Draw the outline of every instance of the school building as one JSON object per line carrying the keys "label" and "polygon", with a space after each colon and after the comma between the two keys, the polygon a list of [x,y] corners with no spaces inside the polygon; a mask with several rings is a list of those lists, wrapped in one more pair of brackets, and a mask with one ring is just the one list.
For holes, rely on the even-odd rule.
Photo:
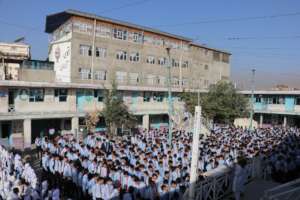
{"label": "school building", "polygon": [[[78,11],[72,9],[46,16],[45,32],[50,36],[48,61],[32,60],[30,54],[30,46],[23,44],[0,44],[0,138],[7,138],[10,134],[15,146],[21,148],[30,146],[36,137],[52,128],[64,132],[81,132],[84,125],[84,116],[89,112],[103,109],[103,92],[105,88],[110,88],[112,80],[116,80],[119,92],[130,111],[138,117],[140,127],[147,128],[152,127],[159,128],[168,126],[168,103],[167,99],[168,83],[168,77],[171,77],[171,83],[175,117],[179,116],[185,108],[178,95],[184,91],[201,91],[220,80],[229,80],[230,74],[230,53],[194,43],[191,39],[151,28]],[[103,118],[96,128],[100,130],[105,127]],[[168,72],[168,66],[172,66],[170,76]]]}
{"label": "school building", "polygon": [[[276,90],[269,90],[267,91],[254,91],[254,98],[253,102],[254,114],[254,120],[256,120],[261,127],[265,127],[276,126],[276,125],[286,127],[300,127],[300,90],[288,90],[284,91]],[[252,91],[242,91],[242,93],[250,97]]]}

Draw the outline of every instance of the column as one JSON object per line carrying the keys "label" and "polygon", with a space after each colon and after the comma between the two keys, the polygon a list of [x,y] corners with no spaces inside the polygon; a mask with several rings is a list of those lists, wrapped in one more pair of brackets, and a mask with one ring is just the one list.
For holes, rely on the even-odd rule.
{"label": "column", "polygon": [[287,116],[284,116],[283,123],[283,127],[286,127],[287,125]]}
{"label": "column", "polygon": [[143,115],[143,121],[142,119],[143,123],[142,126],[143,124],[143,129],[145,129],[149,130],[149,114],[145,114],[147,115]]}
{"label": "column", "polygon": [[24,144],[24,148],[30,148],[31,146],[31,119],[24,119],[23,124],[23,130]]}
{"label": "column", "polygon": [[60,122],[60,128],[62,132],[64,129],[64,127],[65,119],[61,119]]}
{"label": "column", "polygon": [[260,114],[260,122],[259,127],[262,128],[263,124],[263,114]]}
{"label": "column", "polygon": [[78,133],[79,125],[79,118],[77,117],[73,117],[71,120],[71,129],[73,134],[77,134]]}

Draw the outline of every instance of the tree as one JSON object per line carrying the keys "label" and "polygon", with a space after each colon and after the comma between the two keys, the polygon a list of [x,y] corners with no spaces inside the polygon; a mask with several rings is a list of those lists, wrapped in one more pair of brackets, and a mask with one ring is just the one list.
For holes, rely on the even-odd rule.
{"label": "tree", "polygon": [[[201,94],[200,104],[201,104],[204,117],[209,118],[207,119],[212,119],[216,122],[223,123],[232,123],[235,118],[247,116],[248,112],[248,99],[243,95],[238,93],[231,82],[219,81],[217,84],[211,85],[208,92],[204,94]],[[186,102],[187,110],[192,113],[194,113],[194,108],[197,104],[197,94],[188,94],[186,93],[182,95],[183,100]]]}
{"label": "tree", "polygon": [[100,113],[100,115],[104,117],[107,129],[108,134],[112,137],[113,137],[115,133],[117,128],[122,126],[122,125],[127,128],[133,128],[136,124],[137,121],[135,116],[131,113],[129,112],[128,108],[124,103],[120,95],[118,95],[117,89],[117,85],[115,81],[113,81],[112,84],[112,89],[108,90],[108,88],[105,92],[104,101],[104,108]]}
{"label": "tree", "polygon": [[97,111],[92,111],[94,112],[87,113],[85,117],[85,120],[86,128],[88,132],[93,131],[94,131],[99,120],[99,112]]}

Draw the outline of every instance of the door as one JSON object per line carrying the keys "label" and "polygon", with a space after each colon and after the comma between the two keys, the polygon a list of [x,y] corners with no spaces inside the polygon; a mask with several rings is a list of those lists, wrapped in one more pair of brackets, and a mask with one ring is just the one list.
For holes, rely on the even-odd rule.
{"label": "door", "polygon": [[10,134],[11,128],[11,124],[9,123],[4,123],[6,122],[2,123],[1,130],[1,137],[4,138],[8,138]]}

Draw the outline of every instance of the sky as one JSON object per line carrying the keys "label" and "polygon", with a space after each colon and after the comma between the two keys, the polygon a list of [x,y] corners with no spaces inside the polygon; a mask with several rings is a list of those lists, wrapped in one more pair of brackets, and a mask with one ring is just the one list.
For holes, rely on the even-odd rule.
{"label": "sky", "polygon": [[231,79],[240,89],[249,89],[251,81],[251,69],[256,69],[255,82],[256,89],[268,89],[278,84],[284,84],[300,89],[300,0],[294,0],[179,0],[54,0],[0,0],[0,41],[11,42],[23,35],[26,39],[26,43],[31,44],[32,59],[47,59],[49,35],[44,32],[46,15],[62,11],[66,9],[74,9],[104,16],[158,29],[191,38],[201,44],[231,52]]}

